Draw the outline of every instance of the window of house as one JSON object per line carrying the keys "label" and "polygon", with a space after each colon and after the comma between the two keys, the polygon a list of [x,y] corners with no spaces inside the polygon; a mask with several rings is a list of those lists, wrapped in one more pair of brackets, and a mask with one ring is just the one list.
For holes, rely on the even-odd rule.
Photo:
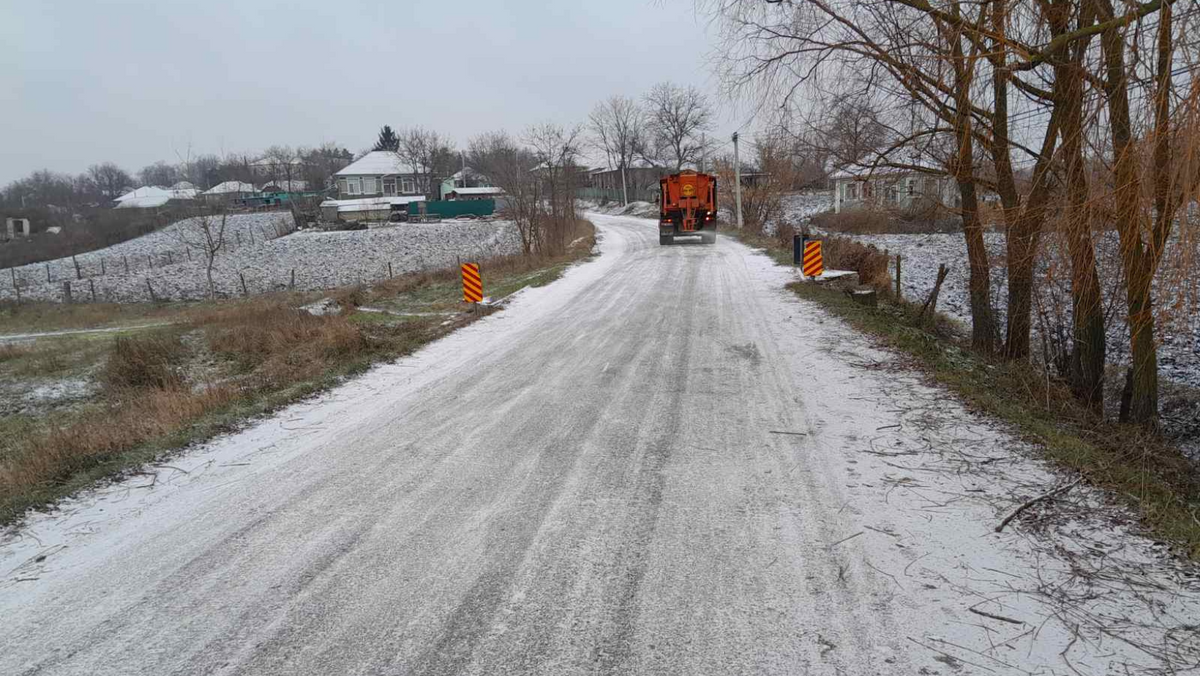
{"label": "window of house", "polygon": [[396,195],[396,178],[385,178],[383,181],[383,195],[392,196]]}
{"label": "window of house", "polygon": [[401,189],[404,194],[413,194],[416,192],[415,183],[412,178],[405,178],[401,180]]}
{"label": "window of house", "polygon": [[364,178],[363,194],[376,194],[378,191],[377,180],[374,176]]}
{"label": "window of house", "polygon": [[357,195],[362,194],[362,181],[361,177],[346,178],[346,187],[347,185],[346,193],[350,195]]}
{"label": "window of house", "polygon": [[906,180],[906,191],[908,196],[913,196],[915,191],[914,179],[910,178]]}
{"label": "window of house", "polygon": [[344,194],[348,193],[347,180],[345,179],[337,179],[337,189],[339,193]]}

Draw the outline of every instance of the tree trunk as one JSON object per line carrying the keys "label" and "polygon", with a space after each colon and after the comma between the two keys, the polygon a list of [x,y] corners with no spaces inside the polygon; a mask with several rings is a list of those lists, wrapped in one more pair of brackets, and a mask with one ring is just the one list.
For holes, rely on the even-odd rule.
{"label": "tree trunk", "polygon": [[993,67],[993,97],[991,154],[996,176],[996,189],[1000,198],[1006,230],[1006,247],[1008,255],[1008,305],[1003,356],[1008,359],[1023,359],[1029,356],[1031,325],[1033,260],[1036,249],[1036,232],[1029,232],[1030,221],[1022,216],[1011,160],[1009,131],[1008,92],[1010,73],[1007,67],[1007,53],[1003,43],[1006,24],[1007,4],[1004,0],[992,0],[993,51],[990,57]]}
{"label": "tree trunk", "polygon": [[[1073,346],[1070,365],[1070,380],[1074,394],[1096,412],[1102,412],[1104,392],[1104,371],[1106,360],[1106,340],[1101,293],[1092,239],[1088,181],[1083,157],[1082,118],[1083,76],[1081,64],[1086,40],[1075,44],[1069,59],[1055,58],[1054,70],[1056,82],[1066,83],[1059,90],[1064,92],[1058,103],[1062,107],[1061,126],[1068,201],[1066,225],[1066,235],[1071,266],[1071,285],[1073,317]],[[1057,0],[1050,18],[1053,35],[1061,35],[1069,30],[1070,6],[1069,0]],[[1084,11],[1080,19],[1081,25],[1091,22],[1091,12]]]}
{"label": "tree trunk", "polygon": [[214,259],[213,255],[209,255],[208,262],[206,268],[206,273],[209,299],[211,300],[215,299],[215,283],[214,285],[212,270],[213,272]]}
{"label": "tree trunk", "polygon": [[[1022,209],[1012,209],[1005,202],[1006,239],[1008,274],[1008,305],[1004,351],[1004,357],[1011,360],[1026,359],[1030,353],[1031,315],[1034,285],[1033,278],[1040,238],[1044,226],[1047,202],[1050,194],[1052,161],[1058,135],[1060,111],[1056,108],[1051,114],[1037,161],[1033,170],[1033,183]],[[1016,200],[1016,186],[1007,186],[998,162],[997,173],[1001,176],[998,187],[1003,198],[1005,192],[1012,192],[1012,201]],[[1008,169],[1008,181],[1012,180],[1007,148],[1003,154],[1004,164]]]}
{"label": "tree trunk", "polygon": [[[994,313],[990,300],[990,271],[982,224],[979,218],[978,200],[974,172],[974,154],[972,128],[970,90],[975,64],[975,57],[966,58],[963,53],[960,32],[947,29],[946,34],[951,46],[955,76],[955,129],[957,154],[953,162],[953,172],[959,189],[964,232],[969,260],[969,293],[972,317],[972,347],[988,354],[995,352],[997,330]],[[954,12],[958,12],[958,6],[954,4]]]}
{"label": "tree trunk", "polygon": [[[1115,165],[1115,219],[1120,241],[1120,252],[1126,279],[1127,321],[1129,325],[1132,372],[1126,421],[1151,424],[1158,416],[1158,381],[1151,287],[1155,266],[1151,252],[1147,251],[1142,238],[1142,216],[1139,209],[1140,185],[1138,162],[1133,142],[1124,54],[1125,44],[1117,27],[1106,29],[1101,35],[1101,44],[1106,67],[1105,92],[1108,104]],[[1095,0],[1096,11],[1102,20],[1113,17],[1111,0]],[[1169,31],[1169,13],[1159,18],[1168,22]]]}

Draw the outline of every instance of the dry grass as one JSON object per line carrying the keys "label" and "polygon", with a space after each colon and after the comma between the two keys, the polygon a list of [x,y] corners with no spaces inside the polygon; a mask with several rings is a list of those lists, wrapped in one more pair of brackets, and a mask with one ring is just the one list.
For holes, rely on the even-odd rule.
{"label": "dry grass", "polygon": [[165,321],[180,311],[180,304],[137,304],[87,303],[66,304],[43,302],[26,302],[18,304],[14,301],[0,301],[0,334],[44,332],[88,328],[102,328],[114,326],[128,326]]}
{"label": "dry grass", "polygon": [[33,352],[32,346],[28,344],[16,343],[0,343],[0,363],[3,363],[27,356]]}
{"label": "dry grass", "polygon": [[100,377],[102,383],[109,394],[117,394],[130,389],[165,389],[176,388],[182,385],[184,377],[176,365],[185,350],[177,333],[162,332],[138,336],[119,336],[115,340]]}
{"label": "dry grass", "polygon": [[44,497],[57,494],[56,486],[69,485],[75,475],[88,472],[143,444],[165,435],[176,433],[184,426],[233,400],[237,394],[230,388],[214,387],[195,392],[183,388],[155,388],[127,393],[131,396],[109,405],[90,410],[67,424],[52,425],[34,433],[0,464],[0,517],[11,518],[24,508]]}
{"label": "dry grass", "polygon": [[[826,269],[851,270],[857,272],[861,283],[875,288],[878,293],[889,297],[893,292],[888,265],[888,257],[874,246],[865,245],[848,238],[826,235],[820,237],[824,262]],[[744,232],[735,233],[741,240],[753,246],[763,247],[777,260],[790,263],[795,229],[793,225],[785,222],[776,226],[774,235],[770,237],[755,235]]]}
{"label": "dry grass", "polygon": [[375,347],[359,327],[352,323],[343,315],[315,316],[301,310],[268,300],[243,303],[213,310],[194,319],[192,325],[203,330],[210,348],[214,353],[234,364],[240,374],[254,373],[259,377],[261,386],[286,385],[288,381],[313,377],[334,364],[365,355]]}
{"label": "dry grass", "polygon": [[958,218],[950,216],[939,210],[918,209],[908,212],[892,212],[882,209],[848,209],[839,213],[827,212],[814,215],[811,222],[813,226],[823,231],[862,235],[889,234],[927,234],[961,232],[961,224]]}
{"label": "dry grass", "polygon": [[822,250],[828,266],[833,269],[852,270],[857,273],[861,284],[870,286],[883,295],[888,296],[892,294],[892,281],[890,277],[888,257],[874,246],[866,245],[847,238],[827,236],[822,238]]}

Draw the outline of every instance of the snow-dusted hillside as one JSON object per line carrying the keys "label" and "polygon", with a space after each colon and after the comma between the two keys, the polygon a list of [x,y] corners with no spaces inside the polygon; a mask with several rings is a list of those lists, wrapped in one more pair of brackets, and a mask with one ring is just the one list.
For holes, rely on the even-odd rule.
{"label": "snow-dusted hillside", "polygon": [[[226,244],[218,254],[213,277],[219,295],[241,295],[243,278],[249,294],[288,288],[294,269],[296,289],[314,290],[387,278],[389,262],[394,274],[450,266],[459,260],[517,253],[520,247],[515,227],[504,221],[447,221],[431,224],[407,224],[362,231],[334,232],[302,232],[280,237],[291,215],[276,213],[230,215],[225,229]],[[197,240],[194,220],[190,218],[153,233],[103,249],[77,256],[82,279],[78,278],[71,258],[17,267],[0,281],[0,299],[15,299],[14,276],[20,285],[22,299],[58,301],[64,298],[64,282],[70,282],[74,299],[89,300],[94,286],[97,301],[134,302],[151,300],[151,290],[159,300],[193,300],[207,296],[202,250],[186,243]]]}

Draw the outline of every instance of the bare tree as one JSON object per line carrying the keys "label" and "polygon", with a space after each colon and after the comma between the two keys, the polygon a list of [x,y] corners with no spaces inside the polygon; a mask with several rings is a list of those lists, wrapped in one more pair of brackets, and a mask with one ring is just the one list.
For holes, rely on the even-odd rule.
{"label": "bare tree", "polygon": [[103,197],[110,200],[118,198],[124,189],[131,187],[133,180],[129,174],[112,162],[106,162],[89,167],[88,174],[96,188]]}
{"label": "bare tree", "polygon": [[163,161],[159,161],[145,167],[139,171],[139,180],[142,185],[169,187],[180,180],[180,173],[178,168]]}
{"label": "bare tree", "polygon": [[284,145],[273,145],[265,150],[261,161],[265,161],[270,182],[285,182],[289,192],[292,188],[292,182],[300,179],[299,154],[294,148]]}
{"label": "bare tree", "polygon": [[470,166],[487,176],[493,184],[505,191],[503,213],[513,221],[518,231],[524,253],[528,254],[534,251],[538,238],[538,225],[543,183],[535,169],[540,161],[533,152],[523,147],[504,131],[486,133],[470,140],[467,158]]}
{"label": "bare tree", "polygon": [[578,159],[582,151],[581,144],[582,130],[579,126],[568,128],[552,123],[531,126],[525,133],[525,140],[539,161],[537,172],[542,182],[541,194],[543,198],[538,205],[539,209],[538,227],[536,233],[540,251],[547,253],[561,253],[567,246],[566,235],[571,232],[578,217],[575,198],[581,172]]}
{"label": "bare tree", "polygon": [[646,124],[649,140],[655,159],[667,160],[676,172],[686,164],[699,164],[705,149],[705,133],[711,130],[713,122],[713,111],[706,97],[695,87],[679,87],[667,81],[654,86],[644,98],[647,110]]}
{"label": "bare tree", "polygon": [[301,178],[306,182],[310,190],[320,191],[330,186],[331,180],[335,173],[349,164],[354,156],[346,149],[334,143],[326,143],[317,148],[309,150],[299,149],[298,154],[303,161]]}
{"label": "bare tree", "polygon": [[208,189],[219,183],[219,170],[222,162],[218,156],[209,154],[187,159],[183,164],[183,175],[185,179],[201,189]]}
{"label": "bare tree", "polygon": [[[796,170],[788,140],[784,134],[763,134],[751,144],[750,158],[742,158],[742,210],[745,229],[757,234],[765,234],[769,224],[777,222],[783,214],[783,196],[793,187]],[[720,203],[731,207],[734,203],[732,191],[736,183],[736,175],[731,156],[722,156],[714,162],[718,176],[718,185],[721,192]]]}
{"label": "bare tree", "polygon": [[621,96],[613,96],[595,107],[589,117],[589,128],[592,135],[592,145],[605,154],[609,166],[621,170],[623,185],[623,203],[628,203],[628,199],[625,173],[635,158],[642,152],[646,145],[644,139],[645,113],[635,100]]}
{"label": "bare tree", "polygon": [[182,222],[176,230],[177,236],[182,244],[188,249],[196,251],[204,258],[209,299],[215,298],[216,293],[213,272],[216,257],[226,244],[225,236],[227,220],[227,214],[223,208],[213,213],[197,216]]}
{"label": "bare tree", "polygon": [[451,172],[456,156],[448,139],[435,131],[418,126],[402,131],[399,136],[399,146],[398,155],[412,170],[419,178],[421,190],[428,195],[435,190],[435,179],[442,178]]}

